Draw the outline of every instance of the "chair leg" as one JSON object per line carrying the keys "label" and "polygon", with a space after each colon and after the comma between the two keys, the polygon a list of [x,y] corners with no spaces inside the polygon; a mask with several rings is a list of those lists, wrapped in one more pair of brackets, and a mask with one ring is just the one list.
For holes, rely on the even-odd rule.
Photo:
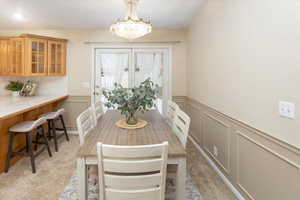
{"label": "chair leg", "polygon": [[52,155],[49,144],[46,134],[44,130],[43,126],[41,127],[42,137],[44,138],[45,144],[47,148],[49,156],[52,157]]}
{"label": "chair leg", "polygon": [[40,137],[39,131],[36,135],[36,141],[34,147],[34,151],[38,150],[37,149]]}
{"label": "chair leg", "polygon": [[7,173],[9,169],[10,165],[10,161],[13,153],[13,145],[14,133],[10,133],[9,138],[8,151],[6,160],[5,169],[5,173]]}
{"label": "chair leg", "polygon": [[28,143],[28,139],[25,135],[26,143],[26,151],[28,154],[29,150]]}
{"label": "chair leg", "polygon": [[55,120],[51,120],[51,123],[53,124],[51,124],[53,136],[55,145],[55,151],[58,152],[58,147],[57,138],[56,131]]}
{"label": "chair leg", "polygon": [[63,127],[65,136],[66,136],[66,140],[69,141],[69,139],[66,128],[63,117],[64,116],[60,115],[60,119]]}
{"label": "chair leg", "polygon": [[49,142],[52,138],[51,137],[52,126],[51,128],[51,120],[47,120],[48,128],[48,134]]}
{"label": "chair leg", "polygon": [[32,169],[32,173],[36,173],[35,160],[34,153],[33,155],[32,142],[32,134],[30,133],[28,134],[26,134],[26,135],[28,142],[28,148],[29,152],[28,152],[30,157]]}

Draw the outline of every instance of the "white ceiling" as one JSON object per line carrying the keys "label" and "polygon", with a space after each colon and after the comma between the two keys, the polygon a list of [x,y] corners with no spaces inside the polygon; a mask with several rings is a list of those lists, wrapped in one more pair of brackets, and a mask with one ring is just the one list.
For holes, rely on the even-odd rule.
{"label": "white ceiling", "polygon": [[[0,5],[1,9],[0,16],[0,29],[17,28],[53,28],[76,29],[85,29],[107,28],[115,20],[124,16],[125,10],[125,5],[123,0],[0,0]],[[202,0],[140,0],[138,11],[139,17],[146,19],[150,18],[154,28],[182,28],[187,26],[191,20]],[[15,20],[13,16],[16,13],[20,13],[24,16],[24,20],[19,21]]]}

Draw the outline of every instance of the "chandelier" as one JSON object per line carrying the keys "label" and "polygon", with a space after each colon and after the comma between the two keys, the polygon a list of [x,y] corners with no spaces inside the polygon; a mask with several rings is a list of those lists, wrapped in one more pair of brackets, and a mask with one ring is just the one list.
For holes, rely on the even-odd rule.
{"label": "chandelier", "polygon": [[117,36],[131,40],[138,38],[150,33],[152,30],[152,26],[150,22],[145,21],[137,16],[137,5],[139,0],[125,0],[126,6],[127,6],[127,10],[125,18],[123,20],[119,20],[112,24],[110,28],[110,31],[117,35]]}

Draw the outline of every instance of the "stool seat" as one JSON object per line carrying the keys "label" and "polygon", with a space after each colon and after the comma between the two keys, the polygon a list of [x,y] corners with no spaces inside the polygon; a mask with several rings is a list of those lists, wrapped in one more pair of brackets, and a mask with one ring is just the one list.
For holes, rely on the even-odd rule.
{"label": "stool seat", "polygon": [[26,133],[24,132],[29,132],[34,129],[46,122],[48,120],[45,118],[39,118],[38,120],[32,121],[27,121],[21,122],[13,126],[8,130],[11,132],[17,132],[22,133],[22,132]]}
{"label": "stool seat", "polygon": [[52,119],[53,119],[57,118],[65,112],[66,111],[62,108],[57,111],[55,112],[50,112],[40,115],[39,118],[43,117],[49,120]]}

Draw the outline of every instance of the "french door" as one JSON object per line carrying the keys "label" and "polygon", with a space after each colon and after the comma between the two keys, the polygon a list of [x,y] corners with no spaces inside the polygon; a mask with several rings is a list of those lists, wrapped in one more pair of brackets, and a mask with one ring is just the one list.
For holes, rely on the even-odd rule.
{"label": "french door", "polygon": [[159,111],[164,114],[166,109],[166,101],[171,98],[170,85],[169,52],[169,48],[94,48],[94,80],[93,87],[94,91],[92,97],[92,102],[105,101],[105,99],[102,94],[102,90],[110,90],[114,88],[114,83],[119,83],[125,88],[130,88],[139,86],[141,82],[149,78],[156,84],[159,86],[159,98],[155,101]]}

